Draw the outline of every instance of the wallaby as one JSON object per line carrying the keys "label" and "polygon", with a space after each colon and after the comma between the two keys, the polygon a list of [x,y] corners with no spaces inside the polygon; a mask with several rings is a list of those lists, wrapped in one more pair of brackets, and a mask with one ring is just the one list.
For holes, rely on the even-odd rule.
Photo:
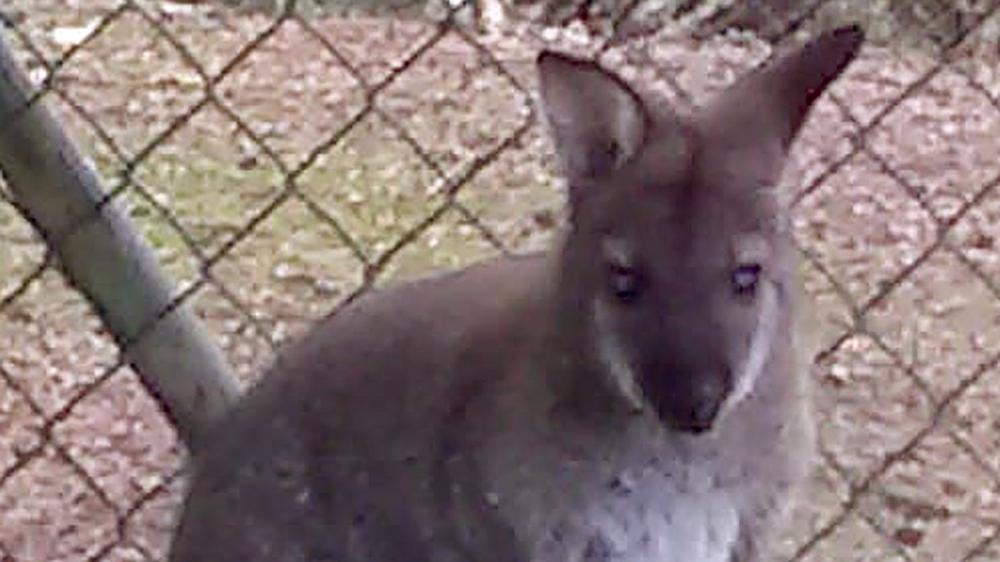
{"label": "wallaby", "polygon": [[711,103],[684,115],[633,91],[621,78],[593,63],[548,51],[538,57],[540,96],[569,187],[570,220],[555,250],[526,257],[499,259],[367,294],[327,320],[278,359],[269,374],[224,417],[195,458],[194,472],[172,547],[172,562],[756,562],[809,468],[813,440],[795,312],[797,267],[787,210],[776,190],[786,153],[816,98],[856,55],[864,35],[853,25],[829,32],[745,77]]}

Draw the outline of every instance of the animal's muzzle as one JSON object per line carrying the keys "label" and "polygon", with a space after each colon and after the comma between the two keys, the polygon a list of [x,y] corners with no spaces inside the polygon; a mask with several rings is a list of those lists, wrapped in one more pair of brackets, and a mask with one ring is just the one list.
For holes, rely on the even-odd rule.
{"label": "animal's muzzle", "polygon": [[687,414],[681,416],[677,419],[678,429],[693,433],[702,433],[711,429],[719,413],[723,399],[721,395],[720,396],[708,397],[695,401],[688,410]]}
{"label": "animal's muzzle", "polygon": [[653,401],[657,406],[662,419],[677,430],[692,433],[702,433],[712,429],[718,418],[729,392],[728,374],[725,370],[704,372],[700,375],[683,377],[685,384],[664,388],[658,396],[654,397]]}

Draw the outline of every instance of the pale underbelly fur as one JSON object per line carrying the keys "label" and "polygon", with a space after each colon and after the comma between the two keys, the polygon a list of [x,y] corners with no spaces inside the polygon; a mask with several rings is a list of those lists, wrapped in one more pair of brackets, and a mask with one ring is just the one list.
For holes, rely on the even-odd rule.
{"label": "pale underbelly fur", "polygon": [[536,545],[531,559],[541,561],[598,562],[729,562],[739,534],[740,491],[713,486],[711,476],[688,468],[680,486],[677,477],[667,478],[661,470],[649,467],[636,477],[623,473],[614,486],[602,487],[603,491],[590,497],[583,509],[548,527],[563,530],[543,536]]}

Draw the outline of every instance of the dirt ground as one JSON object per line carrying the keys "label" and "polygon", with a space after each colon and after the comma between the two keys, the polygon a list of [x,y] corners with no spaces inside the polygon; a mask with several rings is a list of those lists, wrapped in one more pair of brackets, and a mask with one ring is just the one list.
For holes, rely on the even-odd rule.
{"label": "dirt ground", "polygon": [[[551,148],[530,109],[533,53],[546,42],[587,51],[594,43],[569,32],[556,36],[520,28],[470,39],[451,31],[440,38],[434,25],[355,18],[273,24],[268,17],[227,14],[185,4],[141,2],[119,14],[113,0],[0,0],[0,11],[18,16],[6,38],[36,85],[47,79],[46,65],[60,60],[47,101],[111,186],[132,178],[120,199],[183,292],[247,384],[280,346],[361,286],[370,273],[380,282],[459,265],[499,252],[544,247],[562,218],[563,188],[551,173]],[[942,63],[934,49],[870,46],[818,106],[797,147],[785,184],[803,254],[817,349],[812,375],[822,455],[776,560],[843,561],[988,561],[1000,559],[1000,389],[1000,192],[1000,55],[975,32]],[[173,432],[84,301],[45,262],[44,248],[10,204],[0,203],[0,561],[162,560],[181,486],[182,451]],[[745,36],[696,41],[666,32],[607,53],[607,63],[683,105],[723,86],[770,51]],[[291,176],[300,194],[282,200],[281,192]]]}

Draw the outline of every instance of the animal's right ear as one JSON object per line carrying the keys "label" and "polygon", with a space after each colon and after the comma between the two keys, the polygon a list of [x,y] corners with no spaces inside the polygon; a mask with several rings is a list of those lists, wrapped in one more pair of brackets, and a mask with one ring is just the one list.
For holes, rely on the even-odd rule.
{"label": "animal's right ear", "polygon": [[591,178],[598,178],[618,168],[638,151],[645,137],[648,117],[641,100],[620,78],[593,62],[549,51],[543,51],[537,59],[542,107],[552,132],[556,148],[570,181]]}

